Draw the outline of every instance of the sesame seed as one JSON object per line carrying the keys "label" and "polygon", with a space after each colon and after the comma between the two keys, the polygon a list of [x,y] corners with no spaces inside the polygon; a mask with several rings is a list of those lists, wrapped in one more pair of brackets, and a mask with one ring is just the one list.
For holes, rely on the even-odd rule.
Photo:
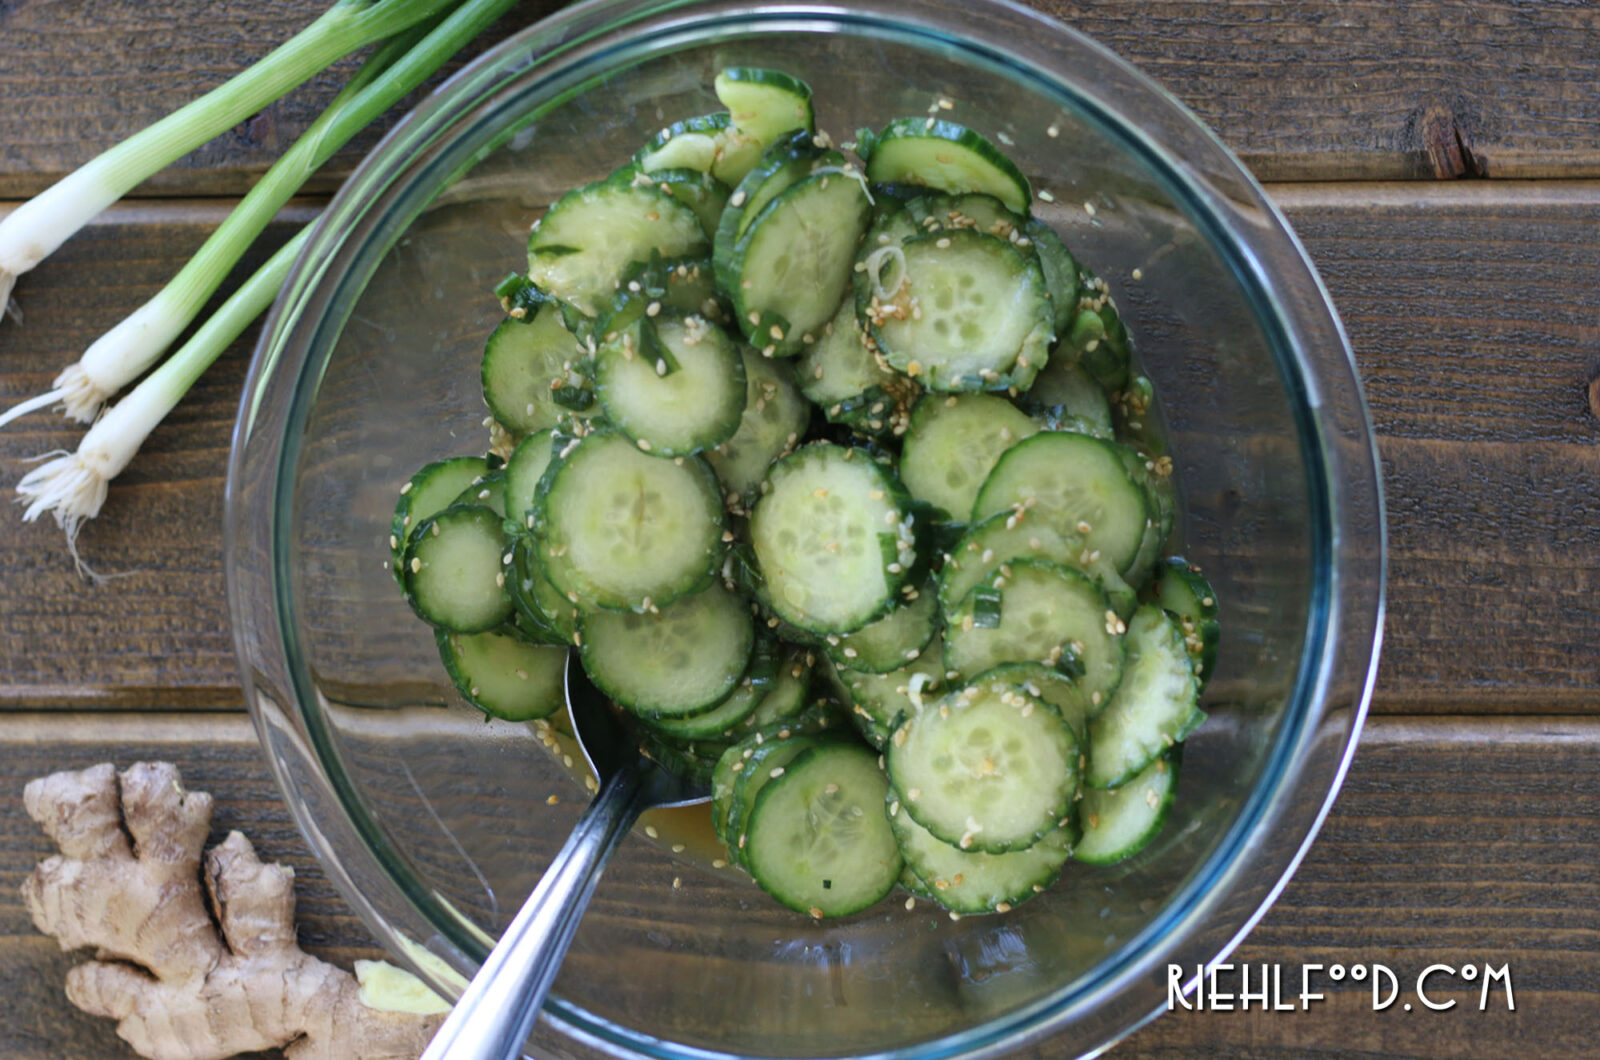
{"label": "sesame seed", "polygon": [[413,557],[409,565],[412,573],[416,573],[420,572],[423,566],[421,559],[417,557]]}
{"label": "sesame seed", "polygon": [[769,778],[775,779],[783,775],[785,771],[783,767],[774,767],[769,773]]}
{"label": "sesame seed", "polygon": [[727,867],[728,863],[725,859],[718,858],[713,860],[711,864],[714,869],[723,869]]}
{"label": "sesame seed", "polygon": [[1141,281],[1143,277],[1142,269],[1135,267],[1131,273],[1131,278],[1136,281]]}
{"label": "sesame seed", "polygon": [[681,889],[681,877],[674,876],[672,883],[672,887],[675,891]]}
{"label": "sesame seed", "polygon": [[1095,216],[1097,211],[1093,203],[1085,200],[1083,207],[1086,214],[1091,217]]}
{"label": "sesame seed", "polygon": [[809,914],[812,918],[820,920],[824,915],[820,908],[814,906],[809,909]]}
{"label": "sesame seed", "polygon": [[558,804],[560,798],[556,795],[550,795],[546,801],[547,805],[553,806]]}
{"label": "sesame seed", "polygon": [[729,205],[736,207],[742,206],[746,198],[746,193],[742,190],[738,190],[729,199]]}
{"label": "sesame seed", "polygon": [[413,488],[414,483],[408,480],[399,491],[402,496],[409,494]]}
{"label": "sesame seed", "polygon": [[1051,138],[1058,138],[1060,131],[1059,126],[1055,124],[1051,124],[1046,131],[1047,135]]}
{"label": "sesame seed", "polygon": [[651,444],[645,439],[637,439],[637,445],[640,450],[648,452],[652,449]]}
{"label": "sesame seed", "polygon": [[673,853],[683,853],[686,849],[686,845],[682,843],[675,843],[670,848]]}

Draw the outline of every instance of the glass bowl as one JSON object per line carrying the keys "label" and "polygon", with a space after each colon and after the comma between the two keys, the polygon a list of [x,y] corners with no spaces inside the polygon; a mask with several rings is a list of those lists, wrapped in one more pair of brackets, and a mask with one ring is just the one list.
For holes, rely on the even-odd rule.
{"label": "glass bowl", "polygon": [[285,798],[331,877],[385,947],[443,993],[457,993],[556,851],[588,795],[527,724],[487,723],[451,691],[428,632],[402,602],[386,569],[388,523],[398,485],[425,460],[486,448],[477,366],[484,338],[501,314],[490,288],[523,263],[528,224],[563,190],[605,174],[667,121],[718,109],[708,86],[724,64],[779,67],[815,86],[818,123],[840,138],[949,98],[953,117],[998,139],[1041,190],[1035,209],[1112,285],[1164,407],[1183,502],[1177,540],[1216,584],[1223,612],[1221,661],[1204,699],[1211,720],[1190,739],[1177,807],[1157,842],[1132,860],[1106,869],[1069,865],[1066,880],[1008,914],[960,919],[890,900],[845,921],[815,923],[782,909],[685,837],[683,851],[638,832],[623,844],[579,932],[530,1047],[542,1057],[941,1057],[995,1054],[1053,1034],[1052,1054],[1093,1055],[1166,1006],[1170,964],[1188,981],[1239,942],[1287,880],[1331,803],[1356,742],[1376,662],[1382,608],[1383,516],[1373,441],[1346,339],[1321,283],[1284,220],[1233,156],[1177,102],[1109,52],[1054,21],[1000,2],[665,3],[610,0],[579,5],[517,35],[471,64],[403,121],[347,182],[319,222],[265,329],[243,398],[229,473],[227,519],[231,612],[250,710]]}

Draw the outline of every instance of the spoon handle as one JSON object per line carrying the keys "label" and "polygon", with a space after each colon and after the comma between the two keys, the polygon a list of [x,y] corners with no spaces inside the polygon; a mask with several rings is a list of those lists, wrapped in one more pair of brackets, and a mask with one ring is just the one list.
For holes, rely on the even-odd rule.
{"label": "spoon handle", "polygon": [[423,1055],[422,1060],[509,1060],[520,1055],[602,872],[614,848],[643,808],[644,769],[622,768],[609,777],[577,823],[572,834],[460,998]]}

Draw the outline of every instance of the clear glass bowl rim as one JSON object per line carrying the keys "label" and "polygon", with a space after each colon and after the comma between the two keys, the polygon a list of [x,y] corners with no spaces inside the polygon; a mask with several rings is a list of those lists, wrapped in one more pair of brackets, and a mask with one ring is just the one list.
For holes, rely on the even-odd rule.
{"label": "clear glass bowl rim", "polygon": [[[299,428],[330,350],[305,339],[320,335],[329,267],[378,192],[402,178],[421,185],[417,172],[406,173],[412,150],[449,131],[483,93],[542,64],[602,63],[609,43],[636,48],[641,30],[655,40],[703,28],[710,19],[737,20],[743,28],[822,20],[893,36],[929,39],[994,60],[1010,58],[1011,44],[983,32],[978,11],[1028,21],[1043,39],[1096,51],[1142,92],[1177,112],[1237,168],[1230,175],[1255,198],[1247,205],[1265,212],[1319,294],[1331,330],[1339,336],[1346,375],[1316,374],[1272,291],[1279,281],[1240,248],[1204,181],[1120,114],[1055,77],[1049,66],[1013,60],[1023,73],[1063,97],[1149,165],[1236,273],[1267,332],[1295,412],[1310,492],[1314,586],[1295,689],[1259,782],[1207,862],[1172,903],[1091,977],[996,1020],[930,1042],[877,1054],[897,1060],[995,1055],[1052,1033],[1107,994],[1125,987],[1159,941],[1185,934],[1233,888],[1242,854],[1271,825],[1278,796],[1296,788],[1326,708],[1341,623],[1353,620],[1370,633],[1370,653],[1327,790],[1310,817],[1293,822],[1303,837],[1208,965],[1223,960],[1269,908],[1307,851],[1336,796],[1355,749],[1370,698],[1381,640],[1386,540],[1376,449],[1352,354],[1323,283],[1288,225],[1253,178],[1209,130],[1159,86],[1101,46],[1061,23],[1005,0],[976,0],[966,5],[960,38],[912,0],[869,0],[846,7],[802,2],[755,4],[742,0],[587,0],[519,32],[464,67],[395,127],[345,183],[318,222],[262,331],[241,402],[228,475],[226,540],[230,604],[247,700],[265,745],[267,724],[255,693],[258,644],[246,636],[242,540],[253,532],[240,507],[247,452],[261,448],[252,434],[264,390],[276,373],[293,373],[294,405],[284,437],[269,442],[279,500],[291,494]],[[1349,389],[1360,417],[1361,478],[1370,481],[1378,531],[1378,585],[1367,615],[1341,611],[1334,512],[1343,483],[1328,471],[1341,464],[1311,396],[1330,386]],[[289,662],[296,722],[317,752],[313,761],[372,857],[428,924],[478,961],[487,949],[415,881],[393,878],[404,858],[374,854],[390,845],[345,775],[304,666]],[[708,1060],[729,1055],[667,1042],[618,1026],[552,996],[545,1016],[565,1034],[606,1053],[676,1060]],[[295,653],[286,551],[274,545],[271,611],[278,623],[268,636],[292,659]],[[321,829],[305,819],[286,768],[269,754],[274,774],[315,854],[331,868],[351,852],[334,850]],[[340,891],[392,953],[401,934],[338,870],[330,872]],[[274,502],[269,540],[285,541],[289,504]],[[454,991],[455,983],[413,965],[437,990]]]}

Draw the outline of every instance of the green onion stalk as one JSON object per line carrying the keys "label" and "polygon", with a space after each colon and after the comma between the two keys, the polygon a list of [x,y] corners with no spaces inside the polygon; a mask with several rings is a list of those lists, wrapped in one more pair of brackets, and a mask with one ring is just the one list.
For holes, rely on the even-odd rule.
{"label": "green onion stalk", "polygon": [[363,47],[392,36],[453,6],[457,0],[339,0],[300,33],[224,84],[108,150],[0,220],[0,312],[7,307],[15,279],[36,266],[82,226],[151,175],[265,107],[339,59]]}
{"label": "green onion stalk", "polygon": [[[433,27],[405,35],[376,52],[306,134],[275,164],[166,290],[128,319],[141,325],[122,329],[128,337],[106,373],[90,379],[94,392],[109,396],[137,378],[188,323],[281,205],[335,149],[413,89],[514,4],[516,0],[466,0]],[[16,487],[28,522],[50,512],[65,532],[75,561],[85,571],[75,546],[82,524],[100,512],[110,480],[123,470],[152,431],[212,362],[276,296],[298,243],[293,241],[261,270],[157,370],[95,422],[75,452],[57,456],[28,473]],[[54,399],[62,400],[59,379]]]}

